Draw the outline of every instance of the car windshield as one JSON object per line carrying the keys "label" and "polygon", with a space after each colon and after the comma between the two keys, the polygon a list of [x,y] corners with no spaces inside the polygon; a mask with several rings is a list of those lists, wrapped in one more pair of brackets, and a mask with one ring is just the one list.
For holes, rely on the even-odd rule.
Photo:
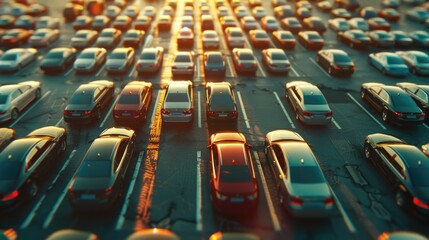
{"label": "car windshield", "polygon": [[248,182],[252,181],[252,179],[248,166],[222,166],[220,170],[220,175],[219,177],[221,182]]}
{"label": "car windshield", "polygon": [[311,105],[323,105],[327,104],[326,99],[321,95],[304,95],[304,104]]}
{"label": "car windshield", "polygon": [[420,167],[418,168],[412,168],[408,169],[411,180],[413,182],[414,186],[421,187],[429,187],[429,178],[428,171],[429,173],[429,168],[426,168]]}
{"label": "car windshield", "polygon": [[308,166],[310,167],[304,166],[293,166],[290,168],[291,182],[296,183],[321,183],[325,182],[325,180],[320,169],[316,166]]}
{"label": "car windshield", "polygon": [[45,32],[37,32],[32,36],[42,37],[46,36],[47,33]]}
{"label": "car windshield", "polygon": [[3,60],[10,61],[15,60],[17,59],[17,55],[13,54],[6,54],[0,59]]}
{"label": "car windshield", "polygon": [[289,34],[281,34],[281,39],[285,40],[288,39],[293,39],[293,36]]}
{"label": "car windshield", "polygon": [[405,94],[394,94],[392,98],[392,102],[394,106],[403,107],[416,107],[416,105],[414,101],[409,95]]}
{"label": "car windshield", "polygon": [[309,39],[312,40],[317,40],[321,39],[319,35],[313,34],[308,35]]}
{"label": "car windshield", "polygon": [[390,39],[391,38],[389,34],[385,33],[379,33],[378,35],[380,39]]}
{"label": "car windshield", "polygon": [[191,62],[191,59],[189,55],[177,55],[175,59],[175,62]]}
{"label": "car windshield", "polygon": [[113,32],[102,32],[100,35],[100,37],[113,37]]}
{"label": "car windshield", "polygon": [[109,161],[98,160],[94,161],[87,161],[82,164],[77,175],[79,177],[91,177],[95,178],[100,177],[109,177],[111,174],[111,162]]}
{"label": "car windshield", "polygon": [[83,52],[79,57],[79,58],[84,59],[94,59],[95,57],[95,53],[91,52]]}
{"label": "car windshield", "polygon": [[368,37],[365,35],[367,34],[361,33],[354,33],[354,37],[357,39],[360,39]]}
{"label": "car windshield", "polygon": [[187,102],[189,101],[187,93],[171,93],[169,94],[168,94],[165,100],[167,102]]}
{"label": "car windshield", "polygon": [[243,60],[254,60],[254,56],[250,53],[241,53],[239,56],[240,59]]}
{"label": "car windshield", "polygon": [[111,53],[109,57],[109,59],[126,59],[126,54],[123,52],[113,52],[115,53]]}
{"label": "car windshield", "polygon": [[145,52],[141,55],[140,59],[144,59],[142,60],[147,59],[145,60],[149,59],[151,60],[156,58],[156,54],[153,52]]}
{"label": "car windshield", "polygon": [[238,31],[233,31],[235,32],[231,32],[231,37],[241,37],[244,35],[242,33]]}
{"label": "car windshield", "polygon": [[387,57],[387,63],[390,64],[403,64],[402,60],[400,59],[402,58],[396,57]]}
{"label": "car windshield", "polygon": [[131,33],[128,33],[124,36],[127,37],[135,37],[133,38],[138,37],[138,33],[134,32],[129,32]]}
{"label": "car windshield", "polygon": [[50,52],[52,53],[48,53],[48,56],[47,54],[46,58],[51,59],[62,59],[63,57],[63,53],[61,52]]}
{"label": "car windshield", "polygon": [[75,37],[78,38],[87,38],[87,33],[78,33],[78,35],[77,33]]}
{"label": "car windshield", "polygon": [[340,62],[342,63],[347,62],[351,62],[351,60],[347,55],[337,54],[339,55],[334,55],[334,62],[338,63]]}
{"label": "car windshield", "polygon": [[422,63],[425,64],[429,63],[429,57],[425,56],[417,56],[416,59],[418,63]]}
{"label": "car windshield", "polygon": [[11,32],[13,33],[8,33],[4,36],[13,37],[18,37],[19,35],[19,33],[15,32]]}
{"label": "car windshield", "polygon": [[84,94],[80,93],[78,94],[74,94],[71,98],[69,102],[69,104],[87,105],[91,104],[92,100],[92,96],[89,94]]}
{"label": "car windshield", "polygon": [[223,61],[222,56],[218,55],[208,55],[207,62],[212,63],[222,63]]}
{"label": "car windshield", "polygon": [[285,54],[277,53],[273,53],[271,56],[272,60],[287,60],[287,56]]}
{"label": "car windshield", "polygon": [[118,104],[138,104],[139,102],[139,95],[135,94],[122,94],[118,101]]}
{"label": "car windshield", "polygon": [[0,104],[4,104],[7,103],[8,97],[8,95],[0,95]]}
{"label": "car windshield", "polygon": [[0,180],[13,180],[18,178],[19,172],[20,172],[21,164],[19,161],[0,161]]}
{"label": "car windshield", "polygon": [[212,33],[206,33],[205,32],[204,37],[209,38],[215,38],[218,36],[216,34]]}

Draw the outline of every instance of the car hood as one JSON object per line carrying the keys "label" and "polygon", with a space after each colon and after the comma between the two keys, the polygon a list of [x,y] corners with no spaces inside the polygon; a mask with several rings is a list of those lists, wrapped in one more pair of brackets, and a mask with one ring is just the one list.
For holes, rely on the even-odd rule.
{"label": "car hood", "polygon": [[65,109],[65,110],[74,111],[83,111],[92,109],[92,103],[91,105],[83,104],[68,104]]}
{"label": "car hood", "polygon": [[292,183],[292,187],[289,189],[290,195],[304,197],[330,197],[331,195],[330,189],[326,183],[310,183],[312,184],[306,183],[305,184],[299,183]]}
{"label": "car hood", "polygon": [[249,195],[254,193],[257,189],[256,190],[253,182],[241,182],[233,183],[227,182],[229,183],[219,182],[217,186],[217,191],[223,194],[247,194]]}
{"label": "car hood", "polygon": [[112,185],[111,182],[112,182],[111,178],[105,177],[96,178],[82,177],[76,177],[73,183],[72,188],[73,190],[78,191],[84,191],[93,190],[91,191],[103,190]]}
{"label": "car hood", "polygon": [[1,180],[0,183],[0,195],[6,194],[10,194],[13,191],[19,188],[19,184],[18,181],[14,180]]}

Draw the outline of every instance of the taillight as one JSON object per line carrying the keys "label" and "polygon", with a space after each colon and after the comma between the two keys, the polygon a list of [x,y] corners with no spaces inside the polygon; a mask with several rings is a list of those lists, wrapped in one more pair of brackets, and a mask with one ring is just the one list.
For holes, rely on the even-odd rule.
{"label": "taillight", "polygon": [[16,190],[11,193],[5,196],[0,200],[2,201],[9,201],[15,199],[19,196],[19,194],[18,190]]}
{"label": "taillight", "polygon": [[304,202],[303,200],[298,197],[291,197],[290,200],[291,200],[291,204],[297,206],[302,206]]}
{"label": "taillight", "polygon": [[141,66],[140,62],[139,64],[138,62],[136,65],[136,68],[140,68]]}
{"label": "taillight", "polygon": [[238,114],[238,112],[237,111],[233,111],[228,115],[233,116],[239,115]]}
{"label": "taillight", "polygon": [[257,64],[255,63],[253,63],[253,67],[257,67]]}
{"label": "taillight", "polygon": [[403,118],[405,116],[401,113],[399,112],[395,112],[394,110],[393,114],[397,117]]}
{"label": "taillight", "polygon": [[305,116],[312,116],[312,113],[310,112],[304,111],[303,114]]}
{"label": "taillight", "polygon": [[92,112],[92,110],[86,110],[88,111],[84,111],[84,115],[90,115]]}
{"label": "taillight", "polygon": [[103,192],[101,196],[103,198],[109,198],[112,194],[112,189],[113,191],[112,187],[107,187],[109,188],[106,188]]}
{"label": "taillight", "polygon": [[216,112],[210,111],[208,113],[209,116],[216,117],[219,115],[215,113]]}
{"label": "taillight", "polygon": [[421,208],[428,209],[429,209],[429,203],[425,203],[421,201],[421,200],[416,197],[414,197],[413,200],[413,204]]}
{"label": "taillight", "polygon": [[355,70],[355,66],[350,66],[351,71],[352,70]]}
{"label": "taillight", "polygon": [[176,66],[172,66],[172,69],[177,69],[177,67]]}
{"label": "taillight", "polygon": [[342,69],[338,66],[334,65],[333,67],[335,70],[339,70]]}
{"label": "taillight", "polygon": [[359,40],[355,40],[355,43],[359,43],[358,44],[362,42]]}
{"label": "taillight", "polygon": [[240,63],[236,66],[238,66],[238,68],[242,68],[242,64]]}
{"label": "taillight", "polygon": [[192,108],[190,109],[184,110],[183,113],[186,114],[192,114],[193,110]]}
{"label": "taillight", "polygon": [[194,67],[191,66],[187,67],[187,69],[194,69],[192,68]]}
{"label": "taillight", "polygon": [[325,206],[330,206],[334,204],[334,199],[332,197],[328,197],[330,198],[325,199],[324,204],[325,202]]}
{"label": "taillight", "polygon": [[170,112],[163,108],[161,110],[162,115],[163,114],[169,114]]}
{"label": "taillight", "polygon": [[77,197],[77,195],[73,189],[72,186],[69,186],[68,191],[68,196],[72,199],[76,199]]}
{"label": "taillight", "polygon": [[65,115],[70,115],[70,112],[68,110],[64,110],[63,113]]}
{"label": "taillight", "polygon": [[151,64],[151,67],[156,67],[156,64]]}
{"label": "taillight", "polygon": [[424,118],[425,117],[425,113],[420,113],[418,116],[418,118]]}
{"label": "taillight", "polygon": [[333,115],[332,111],[325,113],[324,115],[328,117]]}

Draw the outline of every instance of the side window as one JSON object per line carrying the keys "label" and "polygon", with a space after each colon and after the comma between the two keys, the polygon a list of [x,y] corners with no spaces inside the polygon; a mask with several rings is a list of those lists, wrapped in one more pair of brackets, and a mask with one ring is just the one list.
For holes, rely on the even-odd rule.
{"label": "side window", "polygon": [[282,150],[279,145],[273,145],[273,149],[274,151],[279,164],[283,172],[285,173],[285,165],[286,167],[284,155]]}
{"label": "side window", "polygon": [[28,86],[20,86],[19,88],[19,92],[20,90],[23,94],[24,93],[30,89],[32,87]]}
{"label": "side window", "polygon": [[117,153],[114,160],[114,169],[115,173],[117,171],[123,157],[124,156],[127,144],[127,141],[125,140],[121,142],[118,148]]}
{"label": "side window", "polygon": [[216,175],[216,177],[218,177],[219,165],[219,161],[217,148],[215,146],[213,147],[212,148],[212,157],[213,161],[214,171]]}
{"label": "side window", "polygon": [[103,89],[97,88],[94,92],[93,97],[94,101],[98,99],[100,97],[102,90]]}
{"label": "side window", "polygon": [[387,158],[389,162],[393,167],[402,177],[403,178],[405,178],[404,166],[398,155],[391,149],[389,148],[385,148],[385,154],[389,156],[388,158]]}
{"label": "side window", "polygon": [[419,88],[416,92],[416,96],[425,102],[428,102],[428,97],[426,93],[420,89]]}
{"label": "side window", "polygon": [[389,96],[385,90],[381,90],[379,94],[379,96],[383,101],[388,102],[389,102]]}

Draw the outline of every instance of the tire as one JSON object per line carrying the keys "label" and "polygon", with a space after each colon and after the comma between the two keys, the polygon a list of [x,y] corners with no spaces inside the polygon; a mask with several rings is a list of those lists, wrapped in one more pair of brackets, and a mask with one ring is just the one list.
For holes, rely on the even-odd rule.
{"label": "tire", "polygon": [[388,122],[388,115],[387,110],[383,110],[382,115],[382,119],[384,122]]}
{"label": "tire", "polygon": [[372,159],[371,158],[371,148],[369,144],[367,143],[366,142],[364,146],[364,150],[365,158],[368,160]]}
{"label": "tire", "polygon": [[398,187],[397,186],[397,190],[395,192],[395,202],[397,205],[398,206],[402,208],[405,206],[406,201],[406,197],[404,192]]}
{"label": "tire", "polygon": [[37,194],[39,189],[37,185],[34,181],[35,180],[31,181],[31,183],[29,183],[28,190],[28,194],[29,198],[34,198]]}
{"label": "tire", "polygon": [[11,113],[11,119],[12,121],[16,120],[19,116],[19,112],[18,109],[14,108]]}
{"label": "tire", "polygon": [[41,97],[41,89],[37,89],[35,93],[35,99],[40,99]]}
{"label": "tire", "polygon": [[67,142],[65,138],[61,141],[60,145],[60,149],[61,153],[65,153],[67,148]]}
{"label": "tire", "polygon": [[332,67],[330,66],[328,69],[328,73],[331,75],[333,75]]}
{"label": "tire", "polygon": [[360,93],[361,99],[365,99],[366,95],[365,91],[363,90],[361,90],[361,95]]}

